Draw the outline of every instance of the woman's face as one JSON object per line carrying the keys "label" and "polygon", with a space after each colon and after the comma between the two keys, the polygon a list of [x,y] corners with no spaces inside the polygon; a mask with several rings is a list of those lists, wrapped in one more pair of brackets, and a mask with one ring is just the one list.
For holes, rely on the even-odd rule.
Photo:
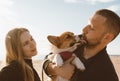
{"label": "woman's face", "polygon": [[22,43],[22,47],[24,54],[24,58],[27,59],[31,59],[32,57],[33,56],[37,54],[36,43],[34,39],[32,37],[29,32],[25,31],[27,32],[23,32],[20,37],[21,43]]}

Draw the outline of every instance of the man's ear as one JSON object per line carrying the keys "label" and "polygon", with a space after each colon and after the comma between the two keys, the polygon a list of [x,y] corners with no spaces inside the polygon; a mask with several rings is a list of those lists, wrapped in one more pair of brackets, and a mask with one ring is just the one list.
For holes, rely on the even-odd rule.
{"label": "man's ear", "polygon": [[111,33],[106,33],[108,34],[104,35],[104,39],[106,43],[108,43],[112,41],[114,37],[115,36]]}

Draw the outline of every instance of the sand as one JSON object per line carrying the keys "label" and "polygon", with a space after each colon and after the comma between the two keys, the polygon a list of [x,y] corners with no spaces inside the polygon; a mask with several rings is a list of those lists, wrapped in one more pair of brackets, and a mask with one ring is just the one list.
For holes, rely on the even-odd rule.
{"label": "sand", "polygon": [[[115,68],[118,75],[120,81],[120,55],[115,55],[117,56],[113,55],[115,56],[110,56]],[[40,77],[41,78],[42,78],[41,75],[42,72],[40,71],[42,70],[41,67],[43,60],[33,60],[34,66]],[[0,60],[0,68],[4,67],[3,66],[2,62]],[[46,75],[45,78],[46,80]],[[44,73],[44,75],[45,75],[45,74]]]}
{"label": "sand", "polygon": [[120,81],[120,55],[115,55],[117,56],[111,56],[112,61],[114,65],[116,71],[118,75]]}

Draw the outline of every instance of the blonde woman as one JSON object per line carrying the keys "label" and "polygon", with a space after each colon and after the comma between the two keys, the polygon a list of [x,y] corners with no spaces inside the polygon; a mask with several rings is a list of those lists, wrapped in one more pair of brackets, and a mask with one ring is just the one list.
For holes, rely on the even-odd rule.
{"label": "blonde woman", "polygon": [[32,57],[36,55],[37,54],[36,43],[35,41],[28,30],[25,28],[16,28],[11,30],[7,33],[5,41],[6,49],[6,60],[7,66],[4,67],[0,72],[0,81],[40,81],[40,79],[36,71],[33,66],[32,61]]}

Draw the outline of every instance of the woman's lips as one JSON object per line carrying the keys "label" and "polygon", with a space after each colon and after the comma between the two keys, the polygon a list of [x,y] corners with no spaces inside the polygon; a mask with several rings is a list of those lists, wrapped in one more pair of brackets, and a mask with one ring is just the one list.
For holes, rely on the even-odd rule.
{"label": "woman's lips", "polygon": [[35,48],[30,51],[34,52],[36,51],[36,48]]}

